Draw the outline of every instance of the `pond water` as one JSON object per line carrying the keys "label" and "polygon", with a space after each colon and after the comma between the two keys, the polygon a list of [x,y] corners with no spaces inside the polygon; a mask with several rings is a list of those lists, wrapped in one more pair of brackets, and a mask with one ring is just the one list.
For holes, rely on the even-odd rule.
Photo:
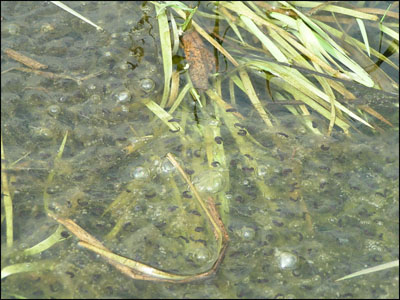
{"label": "pond water", "polygon": [[[14,245],[7,247],[3,200],[2,206],[1,267],[39,262],[44,268],[15,274],[2,279],[1,298],[349,298],[398,298],[398,269],[395,268],[335,283],[338,278],[359,270],[395,260],[399,258],[399,208],[398,204],[399,158],[398,115],[393,94],[378,92],[372,95],[371,89],[357,89],[358,96],[370,99],[368,103],[394,125],[378,123],[382,130],[374,132],[355,122],[350,137],[335,127],[330,137],[325,136],[330,122],[315,113],[309,116],[315,131],[305,126],[304,118],[291,114],[280,105],[269,107],[278,124],[270,130],[260,119],[244,93],[235,90],[238,109],[242,116],[229,117],[208,99],[207,105],[199,108],[188,94],[172,115],[182,127],[177,133],[161,121],[142,100],[147,98],[159,103],[164,84],[158,25],[153,4],[137,2],[67,2],[70,6],[106,30],[101,32],[48,2],[26,2],[10,1],[1,3],[1,71],[22,66],[3,53],[8,47],[49,66],[44,72],[59,74],[57,78],[14,69],[1,75],[1,130],[14,216]],[[187,184],[165,156],[171,152],[204,198],[213,196],[229,235],[229,244],[224,259],[214,275],[203,280],[182,284],[134,280],[121,273],[101,257],[78,245],[78,240],[65,229],[61,232],[62,240],[51,247],[34,255],[24,255],[22,251],[40,243],[57,231],[57,222],[47,215],[44,202],[57,215],[73,220],[115,253],[175,274],[195,274],[207,271],[212,266],[218,250],[212,227]],[[265,93],[265,81],[252,76],[256,89]],[[55,159],[67,131],[68,135],[61,159]],[[225,79],[222,89],[229,100],[229,88]],[[389,100],[382,104],[375,100],[385,97]],[[207,12],[207,3],[202,3],[201,9]]]}

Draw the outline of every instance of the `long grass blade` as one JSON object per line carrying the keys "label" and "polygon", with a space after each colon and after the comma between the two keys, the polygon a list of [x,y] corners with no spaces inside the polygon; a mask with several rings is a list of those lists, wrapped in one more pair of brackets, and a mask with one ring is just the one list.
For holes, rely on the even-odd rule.
{"label": "long grass blade", "polygon": [[399,260],[396,260],[391,262],[382,264],[377,266],[365,269],[348,275],[343,277],[336,280],[334,281],[340,281],[368,274],[373,273],[379,271],[386,270],[390,268],[397,267],[399,267]]}
{"label": "long grass blade", "polygon": [[184,87],[180,92],[169,111],[170,114],[174,113],[174,112],[178,107],[188,92],[189,90],[192,86],[190,83],[187,83]]}
{"label": "long grass blade", "polygon": [[13,247],[13,208],[12,199],[9,188],[7,175],[5,170],[7,169],[5,157],[5,153],[3,145],[2,134],[1,132],[1,157],[2,163],[1,174],[2,192],[2,196],[4,203],[5,214],[6,224],[6,241],[7,247]]}
{"label": "long grass blade", "polygon": [[167,18],[166,10],[162,10],[159,6],[156,6],[157,17],[158,21],[160,35],[160,39],[162,54],[164,73],[164,88],[160,106],[165,107],[169,96],[170,90],[170,84],[172,76],[172,53],[170,33],[169,29],[168,16]]}
{"label": "long grass blade", "polygon": [[153,112],[163,123],[169,127],[171,131],[176,132],[184,133],[182,126],[180,126],[178,122],[174,120],[175,121],[169,121],[173,119],[172,115],[170,114],[166,111],[160,106],[152,100],[150,99],[144,99],[143,102],[149,110]]}
{"label": "long grass blade", "polygon": [[366,49],[369,57],[370,57],[370,50],[368,38],[364,23],[361,19],[357,18],[356,20],[360,29],[365,46]]}
{"label": "long grass blade", "polygon": [[172,56],[176,55],[179,49],[179,37],[177,25],[174,17],[172,13],[170,13],[171,26],[172,30],[173,41]]}
{"label": "long grass blade", "polygon": [[61,225],[58,225],[57,229],[54,233],[44,240],[40,242],[34,246],[24,250],[23,253],[25,255],[29,255],[29,256],[38,254],[50,248],[57,243],[65,239],[61,235],[64,229]]}
{"label": "long grass blade", "polygon": [[248,97],[260,116],[267,126],[268,127],[274,127],[259,99],[255,91],[251,81],[246,71],[244,70],[240,70],[239,73],[241,79],[243,83],[244,88]]}
{"label": "long grass blade", "polygon": [[396,32],[390,28],[382,24],[379,24],[379,26],[380,30],[389,36],[393,39],[397,41],[399,41],[399,36],[398,32]]}
{"label": "long grass blade", "polygon": [[260,30],[254,23],[251,19],[245,16],[240,16],[240,17],[243,22],[247,27],[249,31],[255,35],[268,50],[272,55],[276,59],[280,62],[288,62],[287,58],[282,53],[276,45],[264,34],[260,31]]}

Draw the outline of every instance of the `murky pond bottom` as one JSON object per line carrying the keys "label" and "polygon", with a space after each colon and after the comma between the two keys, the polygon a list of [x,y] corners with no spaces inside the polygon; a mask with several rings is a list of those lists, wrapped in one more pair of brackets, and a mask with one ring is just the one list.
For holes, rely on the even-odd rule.
{"label": "murky pond bottom", "polygon": [[[268,130],[250,118],[236,125],[237,133],[228,132],[223,121],[214,119],[213,107],[195,111],[192,100],[188,98],[177,118],[188,120],[185,128],[176,133],[160,121],[139,99],[145,95],[158,95],[163,82],[153,50],[155,42],[151,24],[138,25],[147,8],[127,9],[124,3],[79,4],[81,14],[96,10],[101,26],[112,26],[114,34],[93,34],[93,29],[63,13],[48,3],[10,2],[2,5],[2,47],[24,52],[53,67],[51,71],[72,74],[79,77],[98,74],[79,83],[69,79],[52,80],[29,73],[8,72],[2,76],[2,134],[14,209],[14,245],[11,250],[6,247],[5,227],[2,222],[2,266],[41,261],[51,267],[41,271],[15,274],[2,280],[2,298],[23,296],[29,298],[282,298],[398,298],[398,269],[393,269],[339,282],[334,281],[349,273],[398,259],[399,231],[398,179],[399,153],[398,129],[389,129],[382,133],[370,134],[354,133],[350,138],[339,132],[328,138],[311,133],[292,115],[282,115],[280,129]],[[215,259],[217,249],[212,228],[187,185],[165,156],[172,153],[204,197],[214,197],[229,234],[230,242],[224,260],[214,276],[201,281],[183,284],[136,281],[124,276],[100,257],[77,245],[77,240],[71,236],[47,250],[32,256],[13,255],[44,240],[56,230],[57,223],[45,214],[43,202],[45,188],[50,210],[74,221],[116,253],[170,272],[180,274],[194,274],[208,270]],[[147,54],[139,63],[128,49],[139,40]],[[224,146],[224,157],[208,165],[207,154],[214,147]],[[216,127],[220,135],[206,140],[199,132]],[[66,131],[69,135],[61,159],[54,160]],[[16,62],[2,58],[2,71],[16,66]],[[325,121],[314,117],[315,127],[326,128]],[[126,67],[126,61],[139,64],[134,70]],[[48,176],[53,169],[55,176],[48,187]],[[237,139],[244,141],[239,150]],[[34,21],[31,29],[27,23],[30,19]],[[252,142],[250,134],[260,143]],[[49,61],[43,61],[42,51]]]}

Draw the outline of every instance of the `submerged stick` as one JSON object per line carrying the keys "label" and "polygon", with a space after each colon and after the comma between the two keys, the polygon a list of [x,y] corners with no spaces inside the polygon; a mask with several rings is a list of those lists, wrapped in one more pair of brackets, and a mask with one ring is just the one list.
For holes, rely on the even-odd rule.
{"label": "submerged stick", "polygon": [[11,58],[33,69],[47,69],[48,67],[49,66],[40,63],[35,60],[28,57],[24,55],[19,53],[16,51],[9,48],[8,48],[4,50],[4,53]]}
{"label": "submerged stick", "polygon": [[[106,252],[110,252],[107,248],[102,245],[102,243],[92,236],[78,225],[70,219],[63,218],[55,216],[53,213],[49,212],[47,214],[59,223],[63,225],[74,235],[80,240],[79,244],[87,248],[86,245],[90,245],[90,247],[102,250]],[[109,263],[114,266],[123,273],[130,277],[135,279],[148,280],[146,276],[140,275],[133,272],[130,268],[110,259],[106,257]]]}

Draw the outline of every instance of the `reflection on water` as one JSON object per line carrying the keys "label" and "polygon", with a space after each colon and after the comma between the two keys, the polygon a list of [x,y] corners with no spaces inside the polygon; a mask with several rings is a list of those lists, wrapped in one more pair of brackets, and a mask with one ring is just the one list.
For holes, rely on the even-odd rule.
{"label": "reflection on water", "polygon": [[[2,5],[2,48],[13,48],[51,66],[51,72],[70,74],[80,78],[93,74],[100,74],[79,82],[65,78],[55,80],[29,73],[11,72],[2,75],[2,132],[14,209],[15,248],[7,251],[4,229],[2,239],[2,266],[44,260],[53,265],[51,270],[12,275],[3,281],[2,291],[4,298],[16,295],[39,298],[86,297],[156,298],[189,297],[235,298],[320,297],[397,297],[398,278],[393,270],[362,277],[354,281],[335,283],[335,279],[360,269],[394,260],[398,255],[398,206],[398,128],[390,128],[378,134],[356,131],[349,138],[337,130],[328,138],[311,131],[304,124],[304,120],[286,112],[281,107],[271,108],[281,124],[268,130],[244,103],[240,111],[246,119],[237,118],[235,110],[218,112],[217,106],[195,107],[189,96],[173,116],[181,124],[185,124],[184,131],[174,132],[157,118],[140,100],[144,97],[159,99],[163,83],[157,40],[158,27],[154,16],[152,4],[76,2],[69,4],[83,14],[93,17],[112,33],[100,33],[48,3],[9,2]],[[56,230],[55,222],[46,215],[43,208],[43,194],[50,170],[55,170],[53,181],[47,188],[51,210],[75,221],[116,253],[173,273],[192,274],[207,270],[215,259],[217,248],[213,231],[190,189],[165,156],[169,151],[173,154],[204,197],[214,196],[230,236],[230,244],[224,260],[216,275],[204,281],[179,285],[164,283],[135,281],[126,277],[96,255],[78,246],[75,238],[66,239],[38,255],[27,257],[11,255],[13,251],[29,248],[44,240]],[[315,114],[309,117],[315,129],[326,133],[328,122]],[[66,130],[69,134],[62,159],[54,160]],[[16,62],[2,57],[2,71],[16,66]],[[398,127],[398,115],[384,115]],[[394,110],[386,107],[381,114]],[[119,230],[110,234],[118,224]]]}

